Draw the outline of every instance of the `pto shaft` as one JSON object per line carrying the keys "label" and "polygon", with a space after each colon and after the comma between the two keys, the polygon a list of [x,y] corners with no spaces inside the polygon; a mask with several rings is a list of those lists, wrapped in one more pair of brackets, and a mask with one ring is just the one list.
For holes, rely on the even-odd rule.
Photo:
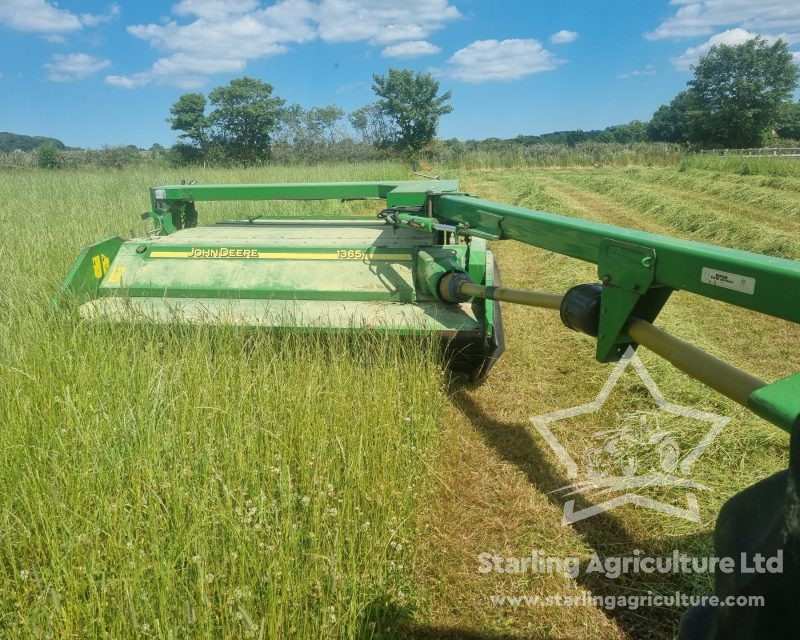
{"label": "pto shaft", "polygon": [[520,290],[502,287],[484,286],[463,281],[458,291],[470,297],[477,297],[525,305],[552,309],[556,310],[560,308],[563,296],[557,294]]}
{"label": "pto shaft", "polygon": [[667,360],[679,369],[742,405],[748,406],[748,399],[753,392],[765,386],[765,382],[666,332],[641,319],[632,318],[627,327],[627,332],[633,340]]}
{"label": "pto shaft", "polygon": [[[753,392],[765,386],[765,382],[666,332],[641,319],[632,318],[625,329],[632,340],[667,360],[677,368],[747,408],[749,398]],[[452,285],[458,293],[464,296],[483,298],[556,310],[560,310],[562,319],[569,327],[596,336],[597,318],[586,317],[600,313],[599,296],[602,289],[597,285],[586,285],[572,289],[568,296],[548,293],[479,285],[468,281],[464,274],[453,275],[456,281]],[[564,309],[568,297],[573,304],[571,309]],[[595,295],[596,304],[590,303]]]}

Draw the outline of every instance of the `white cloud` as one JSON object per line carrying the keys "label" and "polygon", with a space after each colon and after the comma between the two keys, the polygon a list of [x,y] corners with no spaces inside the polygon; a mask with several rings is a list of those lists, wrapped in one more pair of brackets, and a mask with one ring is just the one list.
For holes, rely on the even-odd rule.
{"label": "white cloud", "polygon": [[201,86],[209,75],[220,73],[237,73],[244,70],[247,60],[262,58],[288,51],[288,44],[310,41],[317,35],[309,22],[313,11],[311,3],[304,0],[284,0],[263,9],[250,0],[238,2],[231,0],[183,0],[173,8],[180,15],[192,14],[198,17],[186,25],[172,20],[159,24],[135,25],[128,27],[128,32],[171,54],[156,61],[150,69],[125,76],[113,75],[106,78],[109,84],[126,88],[133,88],[151,83],[170,84],[185,88]]}
{"label": "white cloud", "polygon": [[443,28],[447,23],[462,18],[458,10],[446,0],[405,0],[401,3],[394,0],[320,0],[314,19],[318,24],[319,37],[328,42],[345,42],[368,41],[374,44],[386,44],[396,42],[414,40],[424,40],[432,33]]}
{"label": "white cloud", "polygon": [[446,23],[461,17],[457,9],[446,0],[407,0],[400,4],[393,0],[280,0],[266,7],[257,0],[181,0],[172,7],[173,14],[184,20],[168,19],[161,22],[127,27],[130,34],[167,53],[149,69],[125,76],[108,76],[109,84],[129,88],[152,83],[171,84],[183,87],[201,86],[210,74],[244,70],[248,61],[286,52],[291,44],[303,43],[319,38],[327,42],[347,42],[364,41],[378,45],[388,44],[383,54],[393,57],[410,57],[409,42],[414,41],[420,46],[419,54],[433,53],[434,45],[423,41],[433,32],[444,27]]}
{"label": "white cloud", "polygon": [[76,53],[72,54],[56,54],[52,57],[51,62],[45,64],[44,68],[48,71],[47,78],[52,81],[59,82],[69,82],[83,79],[101,70],[110,66],[110,61],[106,59],[96,58],[84,53]]}
{"label": "white cloud", "polygon": [[[700,57],[707,54],[714,45],[724,44],[729,45],[739,45],[759,35],[740,28],[734,28],[716,34],[697,46],[688,48],[684,53],[679,56],[672,58],[673,65],[682,70],[688,70],[692,64],[696,64]],[[779,34],[762,36],[769,42],[774,42],[779,39],[783,39],[790,45],[800,41],[800,34],[790,34],[783,33]],[[798,57],[797,53],[793,53],[796,62]]]}
{"label": "white cloud", "polygon": [[796,0],[671,0],[671,4],[678,7],[676,13],[665,20],[653,31],[645,35],[650,39],[677,38],[703,36],[711,34],[723,27],[737,27],[759,33],[800,30],[800,3]]}
{"label": "white cloud", "polygon": [[[678,7],[673,15],[661,22],[655,30],[645,34],[646,38],[653,40],[668,38],[676,39],[703,36],[710,36],[705,42],[689,48],[682,54],[671,60],[678,69],[687,69],[716,44],[738,45],[757,36],[764,37],[769,43],[781,38],[790,45],[800,41],[800,2],[794,0],[671,0],[670,4]],[[800,56],[796,53],[792,53],[796,62]]]}
{"label": "white cloud", "polygon": [[635,70],[625,73],[617,75],[617,78],[622,79],[626,79],[634,77],[650,76],[655,75],[655,70],[652,64],[647,64],[644,68]]}
{"label": "white cloud", "polygon": [[441,48],[429,42],[421,40],[410,41],[388,46],[382,50],[382,56],[386,58],[411,58],[439,53]]}
{"label": "white cloud", "polygon": [[578,32],[571,31],[567,30],[561,30],[551,35],[549,39],[551,43],[556,44],[560,44],[569,43],[575,41],[579,36]]}
{"label": "white cloud", "polygon": [[52,34],[63,33],[80,30],[84,26],[92,26],[115,19],[119,14],[119,5],[112,5],[106,15],[83,14],[79,16],[60,8],[57,2],[49,2],[45,0],[0,0],[0,22],[13,29],[26,32]]}
{"label": "white cloud", "polygon": [[509,39],[500,41],[491,39],[476,41],[454,53],[447,62],[447,66],[442,73],[451,78],[471,83],[479,83],[489,81],[512,81],[534,73],[552,70],[564,62],[533,39]]}
{"label": "white cloud", "polygon": [[73,14],[43,0],[3,0],[0,4],[0,22],[13,29],[26,32],[45,33],[52,33],[73,31],[81,28],[81,23],[79,18]]}
{"label": "white cloud", "polygon": [[207,57],[178,53],[172,56],[157,60],[151,69],[146,71],[132,74],[127,76],[111,75],[106,77],[106,82],[111,85],[129,89],[146,85],[152,82],[167,83],[186,89],[199,87],[203,85],[208,74],[220,73],[238,73],[244,70],[246,64],[241,60]]}

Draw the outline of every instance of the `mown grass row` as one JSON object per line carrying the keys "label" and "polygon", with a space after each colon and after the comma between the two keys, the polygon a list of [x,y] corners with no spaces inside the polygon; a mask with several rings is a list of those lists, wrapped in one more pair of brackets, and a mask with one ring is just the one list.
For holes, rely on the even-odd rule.
{"label": "mown grass row", "polygon": [[653,187],[639,183],[613,171],[598,170],[581,172],[575,171],[553,172],[553,178],[589,191],[609,197],[678,232],[689,235],[696,240],[729,246],[774,256],[794,259],[800,257],[800,240],[795,236],[736,215],[734,211],[717,209],[691,202],[677,194],[666,194]]}
{"label": "mown grass row", "polygon": [[[790,218],[800,219],[800,199],[797,192],[789,188],[785,183],[796,180],[785,178],[778,179],[756,177],[756,180],[746,180],[734,174],[696,170],[678,171],[659,171],[644,169],[630,169],[624,173],[625,177],[649,184],[660,185],[681,190],[687,197],[706,197],[710,208],[726,208],[734,209],[745,207],[755,210],[760,217],[778,216],[778,220]],[[764,184],[775,180],[780,180],[780,185]],[[800,181],[796,181],[796,187],[800,191]]]}
{"label": "mown grass row", "polygon": [[[0,637],[241,638],[392,637],[421,597],[411,579],[416,505],[433,450],[443,402],[443,379],[432,344],[369,334],[346,338],[285,332],[257,333],[235,328],[94,324],[46,312],[46,303],[83,244],[124,230],[146,206],[148,185],[176,181],[175,176],[138,172],[104,174],[88,172],[0,175],[4,237],[0,265],[0,518]],[[206,171],[194,176],[204,182],[239,182],[383,178],[403,171],[398,167],[332,167],[307,170]],[[317,212],[348,209],[349,205],[312,205]]]}

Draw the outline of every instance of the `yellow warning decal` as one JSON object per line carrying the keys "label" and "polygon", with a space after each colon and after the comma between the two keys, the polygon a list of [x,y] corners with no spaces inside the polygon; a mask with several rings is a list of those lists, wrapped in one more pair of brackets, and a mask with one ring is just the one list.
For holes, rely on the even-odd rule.
{"label": "yellow warning decal", "polygon": [[273,252],[256,249],[228,248],[191,248],[190,250],[178,251],[150,251],[149,258],[198,258],[221,259],[237,258],[277,260],[343,260],[394,261],[412,261],[411,253],[371,253],[367,250],[357,249],[340,249],[329,252]]}
{"label": "yellow warning decal", "polygon": [[100,254],[93,256],[92,261],[94,275],[96,279],[101,279],[108,269],[110,262],[109,258],[104,254]]}

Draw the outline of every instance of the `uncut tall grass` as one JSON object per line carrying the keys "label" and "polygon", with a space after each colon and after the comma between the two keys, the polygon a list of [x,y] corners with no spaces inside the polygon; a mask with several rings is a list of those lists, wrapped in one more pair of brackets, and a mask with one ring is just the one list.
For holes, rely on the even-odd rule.
{"label": "uncut tall grass", "polygon": [[[409,573],[413,559],[414,509],[424,482],[443,403],[441,373],[431,344],[368,334],[347,338],[215,327],[95,324],[48,313],[45,306],[83,244],[141,225],[136,215],[147,207],[147,186],[186,178],[207,182],[250,182],[372,179],[407,176],[398,165],[363,165],[271,170],[209,170],[185,176],[151,170],[0,173],[0,454],[0,638],[390,637],[419,599]],[[363,203],[316,203],[314,212],[345,212],[365,209]],[[200,222],[223,216],[220,207],[203,207]],[[297,213],[299,205],[290,203],[281,210]]]}

